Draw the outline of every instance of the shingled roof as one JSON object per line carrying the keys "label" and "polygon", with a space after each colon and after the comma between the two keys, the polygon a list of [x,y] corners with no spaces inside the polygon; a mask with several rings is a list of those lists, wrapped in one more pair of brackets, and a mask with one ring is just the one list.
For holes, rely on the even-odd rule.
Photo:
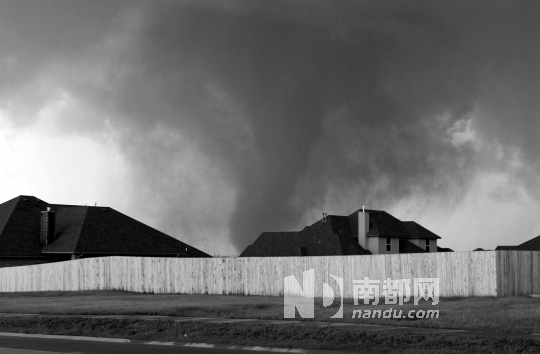
{"label": "shingled roof", "polygon": [[240,255],[240,257],[254,257],[301,256],[321,256],[371,254],[371,252],[365,250],[358,244],[357,239],[351,237],[351,229],[348,218],[343,216],[328,215],[325,220],[321,220],[310,226],[305,227],[302,231],[294,232],[263,232],[252,245],[248,246]]}
{"label": "shingled roof", "polygon": [[444,248],[437,246],[437,252],[455,252],[452,249],[448,248]]}
{"label": "shingled roof", "polygon": [[399,253],[426,253],[427,251],[415,244],[404,239],[400,239],[399,242]]}
{"label": "shingled roof", "polygon": [[[40,234],[40,223],[41,211],[45,210],[48,204],[36,197],[22,195],[0,204],[0,256],[10,256],[15,255],[23,257],[38,257],[42,256],[39,236]],[[28,217],[32,215],[36,217]]]}
{"label": "shingled roof", "polygon": [[540,236],[537,236],[532,239],[521,244],[516,246],[499,246],[494,250],[521,250],[536,251],[540,251]]}
{"label": "shingled roof", "polygon": [[[292,256],[297,256],[364,255],[372,253],[358,244],[358,213],[361,209],[347,216],[329,215],[310,226],[306,226],[303,230],[295,232],[264,232],[250,245],[241,253],[240,257]],[[365,212],[369,212],[369,228],[368,237],[388,237],[400,239],[400,253],[414,253],[425,252],[424,249],[408,241],[408,239],[413,238],[440,239],[440,237],[415,222],[403,222],[386,212],[381,210],[364,209]]]}
{"label": "shingled roof", "polygon": [[413,221],[404,221],[402,223],[408,233],[408,238],[413,239],[417,238],[428,239],[441,239],[441,237],[435,234],[429,230],[420,225]]}
{"label": "shingled roof", "polygon": [[540,250],[540,236],[538,236],[534,238],[521,244],[518,246],[520,250]]}
{"label": "shingled roof", "polygon": [[[53,204],[49,204],[35,197],[29,196],[20,196],[0,205],[0,256],[41,256],[65,254],[104,255],[175,255],[193,257],[210,257],[207,254],[136,220],[109,207],[100,207]],[[40,226],[41,214],[47,207],[56,212],[55,235],[54,240],[48,245],[42,248],[40,242]]]}
{"label": "shingled roof", "polygon": [[497,246],[495,250],[517,250],[517,247],[519,246]]}

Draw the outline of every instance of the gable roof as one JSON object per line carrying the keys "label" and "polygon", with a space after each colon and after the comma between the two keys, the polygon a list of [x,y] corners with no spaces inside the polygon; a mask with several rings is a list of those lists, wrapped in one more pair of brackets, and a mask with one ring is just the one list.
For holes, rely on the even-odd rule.
{"label": "gable roof", "polygon": [[[111,208],[107,207],[96,207],[54,204],[49,204],[32,196],[20,196],[0,205],[0,226],[5,225],[0,231],[0,256],[39,256],[57,254],[71,254],[75,253],[90,254],[141,255],[179,255],[195,257],[211,257],[205,253]],[[48,245],[42,248],[40,242],[40,228],[41,214],[47,207],[56,212],[55,233],[54,240]]]}

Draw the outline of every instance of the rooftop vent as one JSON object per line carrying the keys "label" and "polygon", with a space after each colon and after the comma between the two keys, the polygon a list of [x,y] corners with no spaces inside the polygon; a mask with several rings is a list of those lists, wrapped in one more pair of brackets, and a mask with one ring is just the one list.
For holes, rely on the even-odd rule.
{"label": "rooftop vent", "polygon": [[322,213],[323,218],[322,216],[322,222],[326,222],[327,214],[328,213]]}

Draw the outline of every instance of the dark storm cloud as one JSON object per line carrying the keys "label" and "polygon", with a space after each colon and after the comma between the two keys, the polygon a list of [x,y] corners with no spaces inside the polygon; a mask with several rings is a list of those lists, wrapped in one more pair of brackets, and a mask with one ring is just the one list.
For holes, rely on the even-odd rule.
{"label": "dark storm cloud", "polygon": [[[161,196],[163,225],[169,225],[178,218],[196,234],[198,219],[191,218],[189,204],[176,189],[182,181],[168,166],[180,152],[178,144],[165,141],[150,142],[146,135],[158,126],[183,136],[225,174],[237,191],[236,206],[230,214],[229,235],[239,251],[264,231],[294,228],[306,210],[320,207],[328,211],[337,205],[324,205],[330,191],[338,191],[348,198],[343,207],[360,207],[362,203],[385,207],[416,192],[459,201],[475,173],[482,170],[504,168],[509,151],[518,150],[525,165],[538,171],[539,54],[538,4],[531,2],[438,2],[278,1],[266,2],[236,1],[232,2],[177,2],[143,3],[140,26],[129,34],[129,41],[114,60],[124,71],[109,78],[107,88],[73,80],[66,83],[70,91],[103,111],[116,129],[123,132],[124,150],[137,170],[140,187]],[[88,22],[80,27],[68,21],[65,26],[79,31],[62,31],[58,25],[42,36],[34,34],[42,28],[28,29],[20,36],[34,38],[34,45],[20,53],[38,53],[44,57],[25,62],[42,65],[42,61],[69,63],[116,28],[123,5],[105,15],[106,2],[88,17],[102,19],[99,28]],[[482,144],[480,151],[470,144],[453,145],[449,133],[458,123],[472,118],[471,124]],[[10,76],[11,80],[4,91],[28,81],[28,77]],[[521,172],[523,181],[528,181],[531,192],[538,191],[530,171]],[[490,149],[501,146],[503,159],[491,156]],[[71,19],[86,16],[77,9],[71,9]],[[219,195],[196,195],[191,198],[218,199]],[[206,218],[228,211],[208,210]],[[40,44],[43,38],[51,39],[51,46]],[[61,18],[54,11],[44,18]],[[24,74],[33,77],[32,69]]]}

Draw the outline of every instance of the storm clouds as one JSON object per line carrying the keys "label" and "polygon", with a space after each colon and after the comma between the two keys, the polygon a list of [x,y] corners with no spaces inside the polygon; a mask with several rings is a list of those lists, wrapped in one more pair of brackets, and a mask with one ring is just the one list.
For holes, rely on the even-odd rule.
{"label": "storm clouds", "polygon": [[[323,212],[346,215],[363,206],[396,211],[396,216],[418,216],[414,209],[443,214],[458,210],[484,176],[499,175],[505,181],[491,192],[494,205],[517,197],[517,189],[537,202],[540,198],[539,178],[540,46],[539,4],[535,2],[451,1],[155,1],[149,2],[10,1],[0,4],[0,105],[18,129],[31,129],[45,106],[62,105],[55,117],[59,135],[82,135],[98,141],[112,138],[126,160],[132,204],[131,215],[147,214],[157,228],[211,252],[218,239],[217,252],[225,252],[228,243],[238,253],[263,231],[291,231],[316,221]],[[443,246],[459,248],[443,230],[432,229],[443,237]]]}

